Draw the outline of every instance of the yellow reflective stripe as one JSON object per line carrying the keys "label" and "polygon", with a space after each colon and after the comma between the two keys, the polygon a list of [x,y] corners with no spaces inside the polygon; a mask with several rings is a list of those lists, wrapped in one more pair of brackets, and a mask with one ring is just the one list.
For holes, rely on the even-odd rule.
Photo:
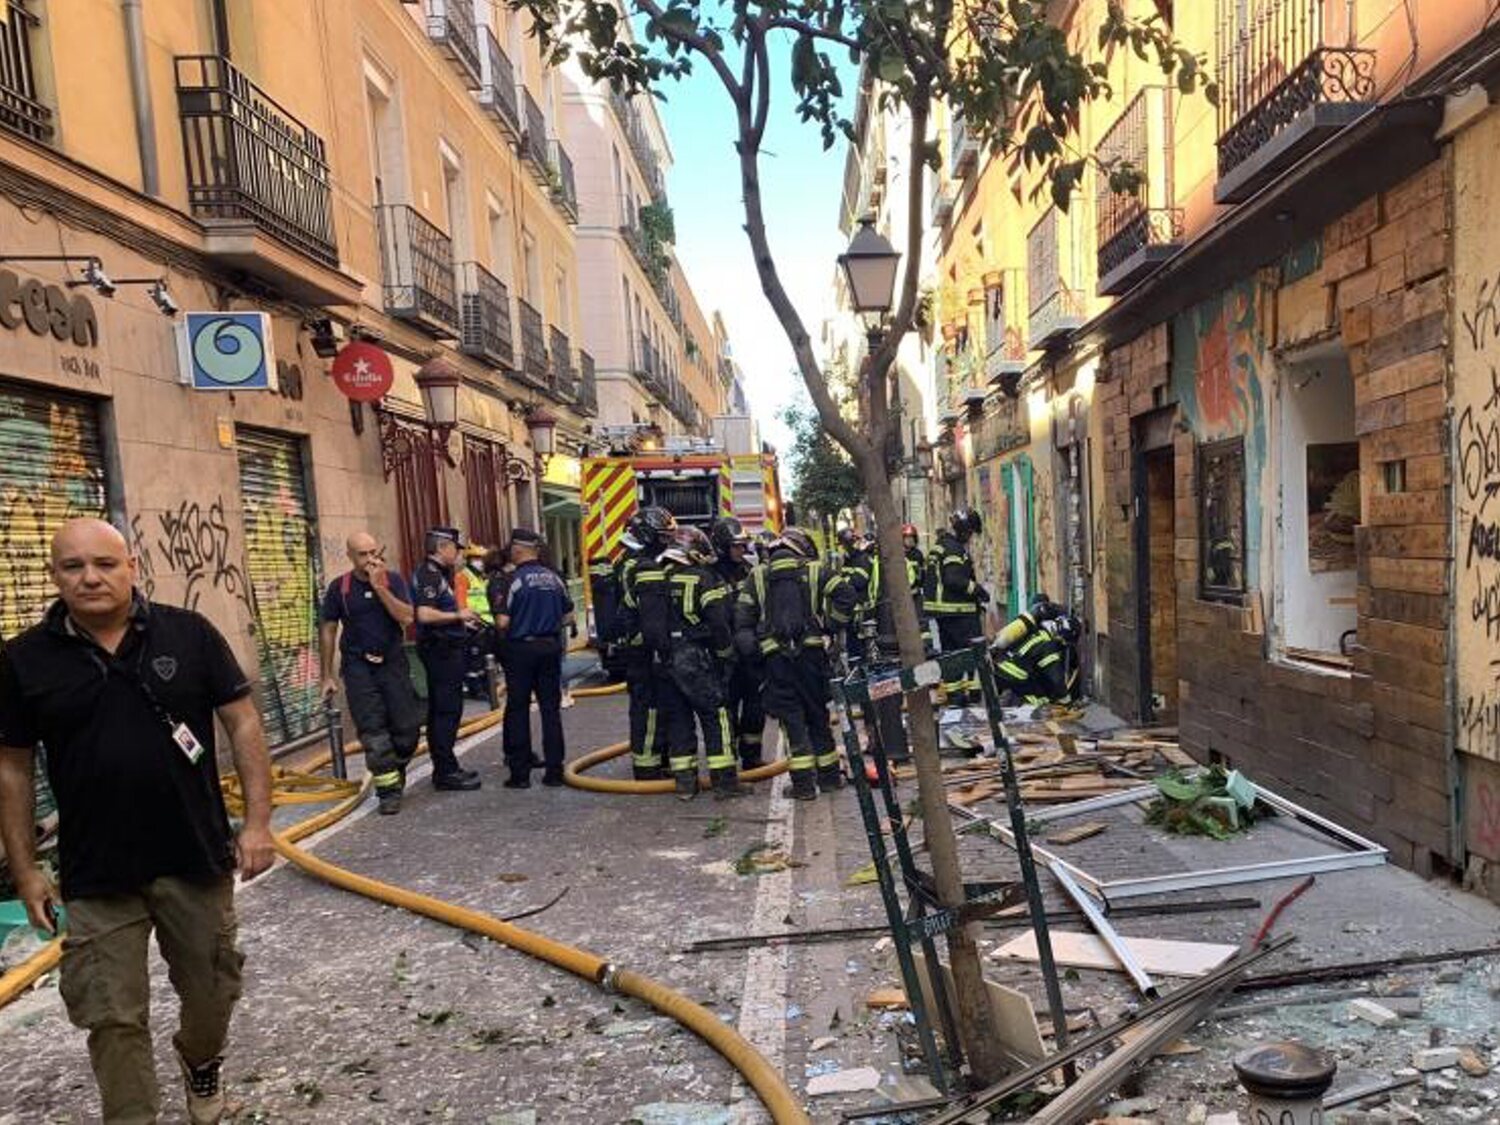
{"label": "yellow reflective stripe", "polygon": [[816,769],[816,757],[809,753],[794,753],[789,758],[789,764],[792,771]]}
{"label": "yellow reflective stripe", "polygon": [[821,754],[816,757],[816,764],[818,768],[826,768],[830,766],[836,766],[839,762],[839,753],[837,749]]}
{"label": "yellow reflective stripe", "polygon": [[700,607],[705,607],[709,605],[725,599],[729,596],[729,591],[727,587],[723,586],[717,586],[710,589],[703,594],[700,600]]}
{"label": "yellow reflective stripe", "polygon": [[374,775],[373,782],[376,788],[387,788],[401,784],[402,775],[399,770],[394,770],[381,773]]}
{"label": "yellow reflective stripe", "polygon": [[1059,662],[1062,658],[1061,654],[1055,652],[1041,658],[1038,662],[1038,667],[1047,667],[1055,663]]}
{"label": "yellow reflective stripe", "polygon": [[673,772],[696,771],[697,763],[697,757],[696,753],[686,756],[673,756],[670,760],[670,767]]}
{"label": "yellow reflective stripe", "polygon": [[656,739],[657,710],[653,707],[647,709],[646,724],[644,738],[645,748],[649,751],[654,747]]}
{"label": "yellow reflective stripe", "polygon": [[727,753],[735,742],[727,708],[721,707],[718,712],[721,736],[721,745]]}

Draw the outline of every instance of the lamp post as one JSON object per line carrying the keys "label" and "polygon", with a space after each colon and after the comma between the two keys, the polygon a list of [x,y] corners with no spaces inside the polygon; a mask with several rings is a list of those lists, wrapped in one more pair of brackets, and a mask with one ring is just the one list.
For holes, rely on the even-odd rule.
{"label": "lamp post", "polygon": [[532,410],[527,418],[528,431],[537,462],[539,478],[545,472],[546,466],[555,451],[555,432],[557,424],[557,418],[544,408],[539,407]]}
{"label": "lamp post", "polygon": [[450,464],[454,464],[447,441],[458,422],[458,398],[462,380],[460,373],[455,365],[440,355],[435,355],[422,364],[413,375],[421,395],[427,424],[433,432],[436,447]]}

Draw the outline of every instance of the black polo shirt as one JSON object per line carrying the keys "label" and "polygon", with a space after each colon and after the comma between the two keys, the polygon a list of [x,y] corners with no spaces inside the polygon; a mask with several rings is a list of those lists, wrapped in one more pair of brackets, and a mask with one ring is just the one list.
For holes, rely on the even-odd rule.
{"label": "black polo shirt", "polygon": [[[367,653],[378,653],[387,657],[402,646],[404,630],[390,614],[370,583],[365,578],[350,572],[330,582],[324,597],[320,616],[325,623],[342,622],[343,626],[340,642],[340,651],[345,660],[359,660]],[[389,591],[397,600],[410,604],[411,597],[403,578],[395,572],[388,572]]]}
{"label": "black polo shirt", "polygon": [[[48,777],[58,805],[61,889],[64,899],[130,892],[159,876],[210,878],[233,871],[233,840],[220,788],[215,751],[214,709],[249,694],[251,687],[221,634],[198,613],[138,599],[129,630],[113,656],[70,626],[63,603],[54,603],[42,622],[0,648],[0,745],[18,747],[45,745]],[[187,723],[206,751],[194,765],[182,751],[140,685],[144,682],[171,718]]]}

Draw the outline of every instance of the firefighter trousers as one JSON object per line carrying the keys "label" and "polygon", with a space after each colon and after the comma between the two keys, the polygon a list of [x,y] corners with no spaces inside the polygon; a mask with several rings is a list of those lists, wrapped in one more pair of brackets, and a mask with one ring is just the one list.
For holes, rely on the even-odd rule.
{"label": "firefighter trousers", "polygon": [[341,669],[350,716],[365,752],[366,767],[378,792],[399,791],[403,788],[405,770],[418,744],[422,716],[419,702],[412,684],[408,662],[404,649],[398,647],[387,653],[383,662],[374,665],[360,656],[344,656]]}
{"label": "firefighter trousers", "polygon": [[[697,770],[698,734],[694,724],[700,729],[707,765],[711,772],[734,769],[736,763],[734,734],[720,678],[722,674],[707,651],[696,647],[691,653],[675,653],[670,665],[659,665],[656,702],[661,720],[665,727],[670,769],[674,773]],[[681,659],[686,654],[694,659]]]}
{"label": "firefighter trousers", "polygon": [[764,683],[763,668],[759,663],[741,658],[734,661],[730,668],[728,679],[728,708],[732,726],[736,732],[739,761],[742,768],[750,769],[763,763],[763,735],[766,717],[763,700]]}
{"label": "firefighter trousers", "polygon": [[[941,650],[945,655],[968,647],[984,636],[983,626],[978,613],[934,615]],[[979,699],[980,687],[977,673],[947,675],[943,680],[948,706],[961,707]]]}
{"label": "firefighter trousers", "polygon": [[828,711],[831,672],[827,652],[820,647],[807,646],[794,654],[775,652],[767,658],[764,697],[765,713],[782,723],[787,755],[793,773],[837,767],[839,759]]}
{"label": "firefighter trousers", "polygon": [[623,655],[624,673],[628,696],[629,741],[633,765],[638,769],[655,769],[664,766],[666,741],[656,702],[656,675],[653,671],[650,659],[640,648],[628,648]]}

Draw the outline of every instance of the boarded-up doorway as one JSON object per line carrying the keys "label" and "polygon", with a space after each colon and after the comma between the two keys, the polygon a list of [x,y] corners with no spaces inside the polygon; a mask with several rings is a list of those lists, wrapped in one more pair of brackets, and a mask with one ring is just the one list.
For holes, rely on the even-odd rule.
{"label": "boarded-up doorway", "polygon": [[1136,540],[1141,718],[1145,721],[1174,722],[1178,705],[1175,452],[1171,443],[1171,412],[1162,411],[1138,423],[1135,482]]}

